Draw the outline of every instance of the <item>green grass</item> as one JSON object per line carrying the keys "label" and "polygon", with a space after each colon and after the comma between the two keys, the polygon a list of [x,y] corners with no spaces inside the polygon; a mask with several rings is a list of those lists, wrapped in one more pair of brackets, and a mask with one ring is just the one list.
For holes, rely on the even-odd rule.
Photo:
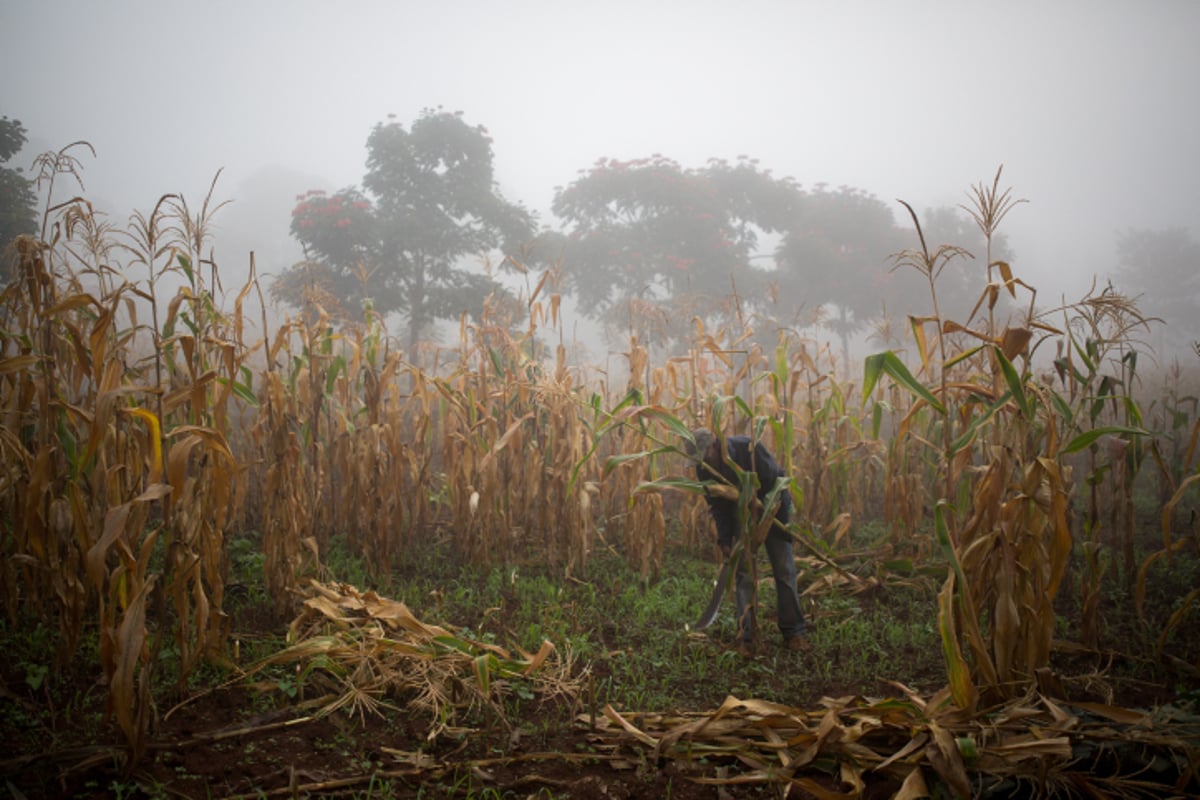
{"label": "green grass", "polygon": [[[659,580],[646,586],[626,561],[602,552],[590,562],[585,580],[567,580],[534,564],[489,568],[461,564],[443,546],[434,544],[414,555],[383,584],[369,587],[405,603],[424,621],[463,627],[484,640],[535,651],[544,639],[571,650],[580,664],[590,664],[595,705],[637,710],[699,709],[717,705],[729,694],[803,705],[830,691],[877,695],[893,692],[884,681],[899,680],[931,692],[945,680],[935,622],[936,608],[931,591],[910,587],[877,592],[867,599],[832,593],[803,601],[811,626],[812,653],[798,654],[784,650],[774,620],[774,586],[769,578],[760,583],[759,602],[761,645],[755,658],[746,659],[727,649],[736,632],[732,598],[727,598],[717,623],[704,634],[689,633],[687,627],[708,600],[717,565],[679,552],[669,552]],[[366,580],[365,566],[335,543],[327,562],[330,578],[347,581]],[[519,712],[521,697],[512,699]]]}

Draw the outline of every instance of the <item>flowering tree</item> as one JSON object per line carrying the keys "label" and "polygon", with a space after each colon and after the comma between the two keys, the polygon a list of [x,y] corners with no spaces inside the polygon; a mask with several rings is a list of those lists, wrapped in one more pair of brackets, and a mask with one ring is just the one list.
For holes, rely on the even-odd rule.
{"label": "flowering tree", "polygon": [[533,217],[522,206],[508,202],[501,196],[494,181],[492,142],[485,127],[468,125],[459,114],[426,109],[409,130],[393,120],[374,127],[367,141],[368,157],[363,189],[349,188],[330,196],[314,191],[300,198],[292,216],[291,232],[305,247],[310,260],[287,271],[272,289],[277,296],[298,305],[304,285],[317,280],[336,299],[351,304],[371,298],[375,310],[383,314],[398,312],[407,318],[410,348],[415,348],[424,329],[437,319],[452,318],[467,310],[477,314],[487,296],[504,290],[487,275],[464,268],[460,263],[466,257],[489,253],[499,248],[511,254],[533,235]]}
{"label": "flowering tree", "polygon": [[[299,307],[306,286],[319,286],[324,303],[358,305],[370,295],[384,314],[394,306],[386,296],[388,284],[377,275],[368,273],[376,267],[371,246],[376,219],[374,204],[355,188],[346,188],[331,196],[320,190],[313,190],[297,197],[297,204],[292,212],[291,232],[305,248],[307,260],[285,271],[271,286],[273,296]],[[340,313],[340,307],[326,309]]]}
{"label": "flowering tree", "polygon": [[658,153],[648,158],[630,161],[602,158],[567,187],[557,189],[552,210],[565,224],[564,232],[543,233],[536,252],[543,258],[561,263],[569,286],[587,315],[616,327],[627,326],[644,337],[653,330],[661,343],[680,338],[693,318],[722,313],[719,298],[729,298],[734,290],[752,297],[760,294],[767,271],[754,264],[765,236],[780,231],[792,215],[800,190],[790,179],[774,179],[753,160],[741,156],[736,164],[713,158],[703,169],[687,169]]}

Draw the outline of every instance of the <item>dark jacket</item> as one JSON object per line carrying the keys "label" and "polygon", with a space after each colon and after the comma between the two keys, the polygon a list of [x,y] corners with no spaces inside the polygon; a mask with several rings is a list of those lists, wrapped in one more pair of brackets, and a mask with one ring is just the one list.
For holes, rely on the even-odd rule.
{"label": "dark jacket", "polygon": [[[763,502],[780,477],[786,477],[784,472],[764,445],[759,441],[751,450],[751,439],[747,436],[731,436],[726,438],[726,449],[730,459],[743,471],[753,471],[757,473],[759,484],[757,495]],[[706,499],[717,528],[717,544],[722,547],[731,546],[741,533],[736,501],[708,495]],[[697,477],[701,480],[715,480],[714,471],[720,473],[734,488],[738,486],[736,475],[727,463],[722,462],[716,471],[704,463],[697,463]],[[775,518],[785,526],[790,518],[792,503],[790,493],[784,491]]]}

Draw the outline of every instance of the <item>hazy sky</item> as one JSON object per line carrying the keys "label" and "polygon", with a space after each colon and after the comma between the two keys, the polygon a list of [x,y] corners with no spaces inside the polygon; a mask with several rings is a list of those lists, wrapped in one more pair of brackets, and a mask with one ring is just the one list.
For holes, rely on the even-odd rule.
{"label": "hazy sky", "polygon": [[[901,197],[918,208],[963,202],[966,190],[1005,164],[1004,182],[1031,203],[1015,210],[1007,227],[1019,274],[1052,293],[1111,269],[1116,232],[1128,227],[1194,226],[1200,207],[1200,2],[1189,0],[1054,2],[588,2],[217,2],[6,0],[0,6],[0,113],[20,119],[41,148],[87,138],[98,157],[85,159],[87,192],[124,219],[130,208],[149,209],[163,192],[181,192],[196,205],[219,167],[225,169],[216,196],[240,201],[224,213],[231,228],[252,211],[251,184],[273,173],[335,189],[362,181],[369,129],[392,113],[407,125],[427,106],[443,106],[491,129],[501,190],[549,222],[552,191],[601,156],[628,159],[659,152],[689,166],[745,154],[809,187],[818,182],[859,187],[890,203]],[[285,240],[292,194],[277,199],[278,220],[256,222],[266,248]]]}

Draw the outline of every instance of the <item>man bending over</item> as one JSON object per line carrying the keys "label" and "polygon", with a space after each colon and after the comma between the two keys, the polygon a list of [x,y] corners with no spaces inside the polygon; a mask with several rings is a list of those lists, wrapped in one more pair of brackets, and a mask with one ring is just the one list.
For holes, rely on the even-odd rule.
{"label": "man bending over", "polygon": [[[775,515],[778,525],[773,525],[764,542],[772,570],[776,590],[778,623],[786,648],[803,652],[810,648],[806,635],[807,626],[800,605],[797,587],[797,577],[791,534],[785,529],[791,514],[792,502],[789,492],[781,492],[779,505]],[[715,481],[719,484],[706,491],[706,500],[717,529],[717,543],[724,557],[728,558],[734,543],[743,531],[737,501],[723,494],[737,496],[733,490],[720,491],[719,486],[736,487],[738,483],[735,471],[723,457],[719,438],[709,429],[701,428],[692,432],[696,449],[686,442],[687,453],[696,460],[697,478],[702,481]],[[763,504],[778,478],[786,477],[773,456],[761,442],[752,444],[748,436],[730,436],[725,439],[725,452],[728,460],[744,471],[757,473],[758,479],[757,498]],[[744,654],[752,653],[755,633],[750,623],[749,605],[753,590],[747,559],[739,560],[736,584],[737,615],[741,640],[737,649]]]}

